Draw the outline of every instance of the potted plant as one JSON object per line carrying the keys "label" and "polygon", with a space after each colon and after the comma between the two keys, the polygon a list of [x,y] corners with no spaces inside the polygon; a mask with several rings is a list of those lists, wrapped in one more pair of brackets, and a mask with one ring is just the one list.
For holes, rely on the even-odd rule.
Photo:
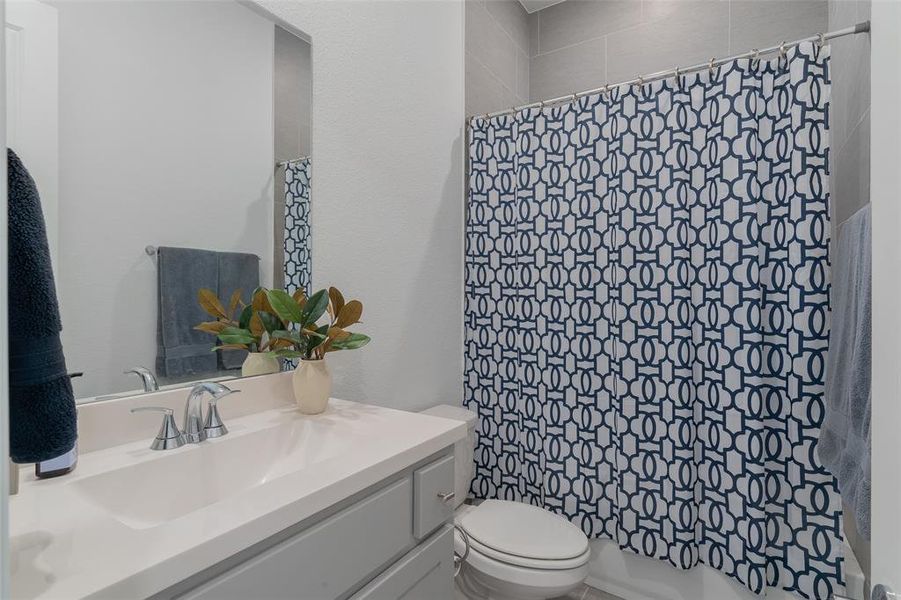
{"label": "potted plant", "polygon": [[[301,359],[292,378],[295,399],[301,412],[308,414],[317,414],[324,411],[331,393],[332,379],[325,360],[326,354],[336,351],[357,349],[367,344],[371,339],[364,334],[348,332],[347,328],[359,322],[362,315],[363,305],[358,299],[345,302],[343,295],[336,287],[318,291],[307,298],[300,289],[292,295],[280,290],[268,290],[267,294],[270,306],[281,321],[293,327],[272,332],[272,338],[279,343],[289,342],[292,348],[276,348],[271,352],[276,356]],[[327,322],[320,324],[320,319],[327,314]]]}
{"label": "potted plant", "polygon": [[251,304],[244,304],[241,300],[242,290],[237,290],[232,294],[227,309],[212,290],[203,288],[198,292],[198,299],[201,307],[216,320],[201,323],[194,328],[216,335],[220,343],[214,347],[212,351],[239,349],[247,350],[248,354],[242,366],[242,376],[249,376],[276,373],[280,371],[280,363],[274,351],[291,347],[291,342],[274,338],[273,333],[285,329],[286,326],[275,313],[269,303],[267,292],[264,288],[256,288],[251,297]]}

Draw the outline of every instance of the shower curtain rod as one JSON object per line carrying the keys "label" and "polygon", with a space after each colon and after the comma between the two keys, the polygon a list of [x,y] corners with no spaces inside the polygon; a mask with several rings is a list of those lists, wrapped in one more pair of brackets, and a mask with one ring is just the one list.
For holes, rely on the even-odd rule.
{"label": "shower curtain rod", "polygon": [[784,42],[779,45],[759,50],[757,49],[720,59],[712,58],[709,62],[657,72],[630,80],[612,84],[555,98],[522,105],[503,110],[469,117],[470,121],[480,118],[485,119],[508,114],[513,114],[525,109],[541,107],[575,101],[579,98],[595,94],[608,92],[613,88],[648,83],[670,77],[678,77],[685,74],[714,68],[733,61],[747,58],[756,59],[762,55],[777,52],[784,54],[786,50],[806,42],[817,41],[821,44],[836,38],[870,31],[870,21],[865,21],[852,26],[827,33],[823,33],[791,42]]}
{"label": "shower curtain rod", "polygon": [[311,160],[311,156],[302,156],[288,160],[276,162],[276,168],[279,168],[295,162],[297,162],[308,159]]}

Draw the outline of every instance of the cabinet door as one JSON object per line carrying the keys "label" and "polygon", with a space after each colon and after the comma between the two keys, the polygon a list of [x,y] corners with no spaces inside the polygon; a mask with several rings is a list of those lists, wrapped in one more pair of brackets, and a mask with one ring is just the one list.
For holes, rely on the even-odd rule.
{"label": "cabinet door", "polygon": [[413,546],[412,527],[412,480],[407,477],[268,550],[182,596],[183,600],[327,600],[341,597],[358,584],[380,571],[396,557]]}
{"label": "cabinet door", "polygon": [[421,540],[425,538],[439,527],[450,520],[453,514],[453,498],[446,500],[442,500],[441,496],[454,491],[454,456],[452,455],[438,460],[415,471],[413,476],[414,484],[414,514],[413,531],[416,538]]}
{"label": "cabinet door", "polygon": [[414,549],[377,578],[351,599],[355,600],[454,600],[453,528],[447,524],[433,536]]}

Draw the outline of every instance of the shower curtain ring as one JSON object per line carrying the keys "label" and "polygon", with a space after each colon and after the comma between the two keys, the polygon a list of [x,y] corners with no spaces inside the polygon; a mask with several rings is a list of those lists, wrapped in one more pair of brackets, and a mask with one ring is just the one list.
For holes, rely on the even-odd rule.
{"label": "shower curtain ring", "polygon": [[676,88],[681,90],[681,71],[680,67],[676,67],[674,70],[674,80]]}
{"label": "shower curtain ring", "polygon": [[825,38],[825,34],[821,32],[817,34],[818,39],[816,48],[815,53],[815,59],[819,59],[820,53],[826,42]]}
{"label": "shower curtain ring", "polygon": [[750,65],[752,69],[756,69],[759,65],[759,61],[760,53],[758,48],[752,48],[753,55],[752,56]]}
{"label": "shower curtain ring", "polygon": [[574,105],[577,101],[577,93],[573,93],[571,97],[571,101]]}
{"label": "shower curtain ring", "polygon": [[715,63],[716,61],[716,57],[711,57],[708,67],[709,67],[709,74],[712,78],[714,74]]}

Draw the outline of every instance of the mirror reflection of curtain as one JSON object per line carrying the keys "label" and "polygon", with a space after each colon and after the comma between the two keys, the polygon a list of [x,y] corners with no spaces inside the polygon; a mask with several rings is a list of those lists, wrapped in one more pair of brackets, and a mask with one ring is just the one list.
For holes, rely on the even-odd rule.
{"label": "mirror reflection of curtain", "polygon": [[288,294],[302,288],[308,296],[311,291],[311,233],[310,210],[310,186],[311,162],[309,157],[286,164],[285,169],[284,286]]}

